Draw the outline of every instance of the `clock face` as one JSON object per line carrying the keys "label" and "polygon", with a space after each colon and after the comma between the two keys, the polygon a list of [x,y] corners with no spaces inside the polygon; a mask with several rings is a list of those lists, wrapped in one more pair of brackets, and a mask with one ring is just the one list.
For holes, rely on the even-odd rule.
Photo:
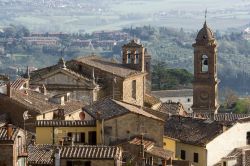
{"label": "clock face", "polygon": [[200,100],[204,101],[208,100],[209,96],[209,93],[206,91],[201,91],[200,94],[199,98],[200,96]]}

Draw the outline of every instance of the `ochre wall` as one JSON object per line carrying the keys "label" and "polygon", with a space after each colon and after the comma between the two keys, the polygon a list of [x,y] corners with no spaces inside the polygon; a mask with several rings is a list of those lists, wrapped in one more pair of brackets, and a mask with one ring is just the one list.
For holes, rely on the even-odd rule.
{"label": "ochre wall", "polygon": [[[54,140],[55,144],[59,144],[60,139],[67,137],[67,133],[70,132],[74,133],[79,132],[84,132],[85,134],[85,140],[87,144],[88,142],[88,132],[91,131],[101,131],[96,127],[54,127],[55,134],[54,135]],[[53,127],[36,127],[36,143],[39,144],[52,144],[53,142]],[[100,133],[97,133],[97,144],[100,144]],[[57,134],[56,132],[57,130]]]}

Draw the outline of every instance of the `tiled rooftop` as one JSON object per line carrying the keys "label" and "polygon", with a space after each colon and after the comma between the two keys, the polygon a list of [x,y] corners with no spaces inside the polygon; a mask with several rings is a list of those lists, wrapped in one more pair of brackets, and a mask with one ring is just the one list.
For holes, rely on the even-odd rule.
{"label": "tiled rooftop", "polygon": [[91,55],[91,56],[82,57],[71,61],[74,62],[74,61],[80,63],[85,64],[92,67],[97,68],[101,70],[115,75],[120,77],[124,78],[135,75],[143,74],[142,72],[128,68],[123,65],[122,64],[113,62],[95,55]]}
{"label": "tiled rooftop", "polygon": [[212,115],[215,117],[210,117],[213,116],[209,113],[191,113],[187,114],[187,117],[192,117],[206,119],[211,119],[211,118],[215,120],[216,121],[223,121],[234,122],[238,120],[239,119],[243,118],[250,117],[250,114],[241,114],[225,113],[219,113]]}
{"label": "tiled rooftop", "polygon": [[83,120],[85,121],[79,120],[40,120],[36,121],[36,127],[83,127],[96,126],[96,121],[94,120]]}
{"label": "tiled rooftop", "polygon": [[28,147],[28,164],[39,165],[43,165],[41,164],[48,165],[52,165],[53,163],[53,159],[54,149],[53,145],[34,145],[36,146],[31,145],[29,146]]}
{"label": "tiled rooftop", "polygon": [[223,125],[220,123],[216,121],[212,121],[208,119],[201,119],[188,117],[176,116],[172,116],[168,119],[167,119],[165,124],[164,131],[164,135],[171,138],[176,139],[184,143],[202,146],[206,145],[209,142],[214,138],[223,132]]}
{"label": "tiled rooftop", "polygon": [[157,112],[158,111],[168,114],[174,115],[178,115],[182,114],[179,112],[184,111],[183,105],[181,103],[177,103],[171,102],[172,103],[166,102],[165,103],[161,103],[161,105],[157,108]]}
{"label": "tiled rooftop", "polygon": [[[61,150],[60,157],[62,159],[109,159],[114,160],[115,157],[120,157],[122,152],[120,148],[114,146],[94,145],[79,145],[77,146],[59,146],[60,152]],[[29,145],[28,150],[28,164],[39,165],[53,165],[54,161],[53,160],[55,152],[57,147],[52,145]]]}
{"label": "tiled rooftop", "polygon": [[67,68],[62,68],[57,65],[52,65],[54,66],[51,66],[37,70],[33,71],[30,75],[31,75],[31,81],[32,83],[37,80],[43,79],[44,78],[48,75],[53,74],[58,72],[62,72],[68,74],[69,74],[77,79],[84,80],[84,81],[90,83],[88,84],[92,85],[92,80],[84,76],[79,73],[74,72],[74,71]]}
{"label": "tiled rooftop", "polygon": [[16,89],[20,89],[24,84],[25,83],[27,82],[27,79],[23,78],[19,78],[17,79],[11,83],[11,88]]}
{"label": "tiled rooftop", "polygon": [[107,98],[102,100],[101,100],[94,103],[93,105],[84,107],[85,112],[86,111],[92,116],[96,118],[98,118],[97,114],[99,113],[101,119],[110,119],[119,116],[129,113],[139,114],[140,115],[158,120],[163,121],[162,119],[155,116],[143,110],[143,108],[120,101],[115,100]]}
{"label": "tiled rooftop", "polygon": [[14,90],[13,88],[12,93],[12,95],[11,99],[12,99],[19,103],[24,105],[30,109],[36,111],[36,112],[41,114],[47,112],[57,109],[57,107],[56,105],[51,103],[47,101],[47,96],[44,95],[40,93],[30,90]]}
{"label": "tiled rooftop", "polygon": [[16,137],[18,133],[19,129],[15,127],[13,127],[12,137],[10,138],[8,138],[7,133],[7,128],[5,127],[0,127],[0,141],[11,141],[15,140]]}
{"label": "tiled rooftop", "polygon": [[118,156],[121,156],[121,150],[119,147],[111,146],[98,145],[96,146],[84,145],[81,145],[77,146],[62,146],[61,149],[61,158],[80,159],[113,159]]}

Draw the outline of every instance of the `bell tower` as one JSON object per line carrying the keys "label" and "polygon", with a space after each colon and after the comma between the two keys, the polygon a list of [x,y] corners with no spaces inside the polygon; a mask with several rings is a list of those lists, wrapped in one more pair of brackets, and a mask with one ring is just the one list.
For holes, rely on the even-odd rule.
{"label": "bell tower", "polygon": [[219,82],[217,76],[217,43],[213,33],[211,29],[207,25],[205,20],[203,27],[197,34],[196,41],[193,45],[194,51],[194,71],[193,94],[193,107],[192,105],[193,112],[197,112],[216,113],[219,107],[218,100],[218,84]]}
{"label": "bell tower", "polygon": [[122,59],[123,65],[124,65],[135,70],[138,70],[142,72],[145,72],[145,49],[142,44],[138,44],[135,40],[131,40],[131,42],[127,44],[123,45],[122,50]]}

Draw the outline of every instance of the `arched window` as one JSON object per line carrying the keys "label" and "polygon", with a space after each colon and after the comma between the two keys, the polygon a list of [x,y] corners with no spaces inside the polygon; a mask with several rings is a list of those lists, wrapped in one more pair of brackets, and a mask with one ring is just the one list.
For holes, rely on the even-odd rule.
{"label": "arched window", "polygon": [[129,65],[131,62],[131,51],[129,51],[131,50],[127,51],[127,56]]}
{"label": "arched window", "polygon": [[139,64],[139,51],[137,49],[135,52],[135,64]]}
{"label": "arched window", "polygon": [[204,72],[208,72],[208,56],[206,55],[202,55],[201,64],[201,72],[206,73]]}

